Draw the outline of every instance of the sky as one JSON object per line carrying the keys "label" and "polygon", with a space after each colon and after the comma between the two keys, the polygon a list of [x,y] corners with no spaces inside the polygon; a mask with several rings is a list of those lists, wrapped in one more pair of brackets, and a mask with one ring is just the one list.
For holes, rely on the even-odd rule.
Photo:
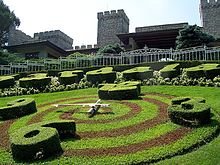
{"label": "sky", "polygon": [[157,25],[186,22],[192,25],[196,24],[201,26],[199,10],[199,0],[61,0],[2,0],[14,13],[20,19],[21,23],[18,29],[21,30],[32,37],[34,33],[38,32],[54,30],[60,30],[69,36],[74,39],[73,46],[80,45],[93,45],[97,43],[97,13],[112,10],[124,9],[125,12],[130,20],[129,32],[135,32],[135,27]]}

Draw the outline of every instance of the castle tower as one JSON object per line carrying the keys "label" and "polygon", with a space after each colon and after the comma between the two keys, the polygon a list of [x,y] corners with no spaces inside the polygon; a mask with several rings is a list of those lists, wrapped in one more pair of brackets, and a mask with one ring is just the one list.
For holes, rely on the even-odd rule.
{"label": "castle tower", "polygon": [[200,0],[200,14],[202,25],[204,29],[204,31],[208,33],[213,35],[214,37],[219,38],[220,38],[220,0]]}
{"label": "castle tower", "polygon": [[124,10],[120,9],[122,10],[114,10],[110,11],[100,12],[97,14],[98,22],[98,26],[97,41],[98,47],[101,47],[106,45],[109,44],[119,43],[120,45],[120,41],[116,35],[116,34],[125,33],[129,33],[129,19],[125,13]]}

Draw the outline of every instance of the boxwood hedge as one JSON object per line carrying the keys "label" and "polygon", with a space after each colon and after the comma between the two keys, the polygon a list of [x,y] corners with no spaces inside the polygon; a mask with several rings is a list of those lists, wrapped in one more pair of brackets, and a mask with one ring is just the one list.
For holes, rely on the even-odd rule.
{"label": "boxwood hedge", "polygon": [[128,70],[126,70],[122,72],[123,76],[126,80],[141,80],[148,79],[152,77],[153,77],[153,70],[149,67],[136,67]]}
{"label": "boxwood hedge", "polygon": [[105,82],[109,83],[113,83],[115,81],[116,77],[116,72],[112,70],[114,69],[111,67],[106,67],[104,68],[100,68],[102,69],[87,72],[86,75],[87,81],[91,82],[93,84]]}
{"label": "boxwood hedge", "polygon": [[0,108],[0,119],[5,120],[16,118],[31,114],[37,111],[36,104],[34,100],[35,99],[29,98],[21,98],[14,101],[12,101],[7,103],[7,106],[3,107]]}
{"label": "boxwood hedge", "polygon": [[14,86],[15,82],[15,80],[13,76],[0,76],[0,88],[8,88],[12,86]]}
{"label": "boxwood hedge", "polygon": [[205,99],[201,98],[189,97],[178,97],[172,100],[172,105],[168,107],[168,114],[172,122],[173,122],[177,124],[188,126],[198,126],[209,123],[211,118],[210,111],[211,108],[205,103]]}
{"label": "boxwood hedge", "polygon": [[48,122],[43,122],[23,127],[10,134],[10,138],[12,154],[14,159],[30,161],[34,159],[46,158],[62,151],[62,148],[61,148],[59,136],[63,136],[70,133],[74,133],[75,136],[76,127],[74,121],[50,121]]}
{"label": "boxwood hedge", "polygon": [[122,100],[133,99],[137,99],[139,97],[140,93],[140,83],[138,82],[123,82],[125,83],[117,84],[107,84],[99,88],[98,93],[100,99],[111,100]]}
{"label": "boxwood hedge", "polygon": [[195,78],[206,77],[208,79],[212,79],[217,76],[220,75],[220,64],[203,64],[198,66],[185,69],[187,76],[191,78]]}
{"label": "boxwood hedge", "polygon": [[78,78],[77,74],[75,74],[71,71],[63,71],[65,72],[60,72],[58,76],[58,81],[59,79],[60,84],[68,85],[69,84],[73,84],[78,82]]}
{"label": "boxwood hedge", "polygon": [[180,73],[180,64],[178,63],[175,64],[167,65],[163,68],[160,70],[161,76],[165,78],[172,78],[177,77]]}
{"label": "boxwood hedge", "polygon": [[34,74],[28,75],[28,77],[23,78],[19,79],[19,83],[20,87],[27,88],[32,88],[30,87],[36,88],[38,89],[43,88],[48,85],[50,84],[51,80],[51,78],[50,77],[46,77],[47,75],[48,74],[40,73],[38,74]]}

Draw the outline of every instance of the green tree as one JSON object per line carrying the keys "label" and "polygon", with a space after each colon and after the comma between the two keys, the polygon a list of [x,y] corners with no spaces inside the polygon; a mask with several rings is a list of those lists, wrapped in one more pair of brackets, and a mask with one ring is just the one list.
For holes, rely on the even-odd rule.
{"label": "green tree", "polygon": [[205,45],[215,40],[215,38],[213,36],[206,33],[202,31],[202,28],[196,25],[191,25],[187,26],[183,29],[179,31],[179,35],[177,36],[176,43],[176,47],[177,49],[181,49],[191,47],[193,47]]}
{"label": "green tree", "polygon": [[124,51],[124,49],[118,44],[110,44],[108,45],[107,45],[99,49],[97,53],[99,55],[107,53],[114,54],[118,54]]}
{"label": "green tree", "polygon": [[6,43],[7,43],[8,39],[8,35],[10,28],[11,27],[15,26],[16,27],[20,25],[20,22],[19,18],[16,17],[13,11],[10,11],[9,7],[5,5],[3,1],[1,0],[0,1],[0,47]]}

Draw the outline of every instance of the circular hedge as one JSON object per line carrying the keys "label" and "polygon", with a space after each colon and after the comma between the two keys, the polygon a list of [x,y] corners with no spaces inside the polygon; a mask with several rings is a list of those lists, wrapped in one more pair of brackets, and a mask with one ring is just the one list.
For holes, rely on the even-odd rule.
{"label": "circular hedge", "polygon": [[4,120],[6,120],[20,117],[31,114],[37,111],[35,100],[31,98],[21,98],[7,103],[7,106],[3,107],[0,108],[0,118]]}
{"label": "circular hedge", "polygon": [[176,123],[177,124],[188,126],[198,126],[209,123],[210,121],[211,116],[210,115],[210,106],[209,106],[205,103],[205,99],[201,98],[189,97],[177,97],[171,101],[172,103],[172,105],[168,107],[168,114],[172,122]]}
{"label": "circular hedge", "polygon": [[30,160],[44,158],[53,155],[62,151],[62,149],[60,143],[59,136],[57,131],[55,128],[51,128],[41,127],[38,125],[34,124],[20,129],[10,135],[11,148],[12,154],[14,159],[21,160]]}

